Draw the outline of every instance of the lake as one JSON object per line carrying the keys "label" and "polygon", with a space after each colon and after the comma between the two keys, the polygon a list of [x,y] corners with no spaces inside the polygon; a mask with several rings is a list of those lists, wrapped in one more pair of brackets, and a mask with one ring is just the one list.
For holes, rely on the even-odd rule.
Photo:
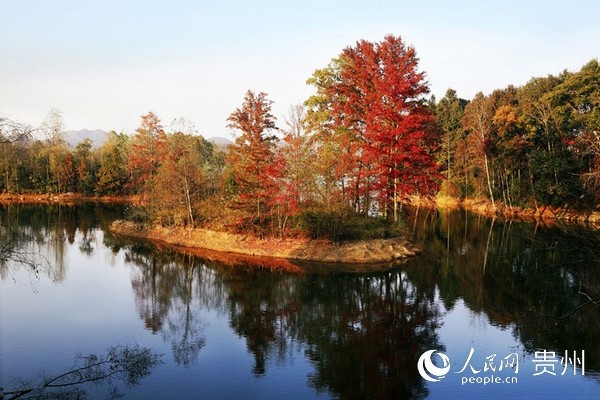
{"label": "lake", "polygon": [[[1,385],[5,392],[39,382],[77,367],[78,356],[102,355],[112,346],[141,346],[160,356],[161,361],[133,386],[114,380],[81,387],[89,399],[103,399],[116,388],[126,399],[263,399],[544,398],[600,399],[600,235],[583,227],[555,226],[493,220],[462,211],[409,210],[406,215],[407,228],[424,253],[383,273],[288,273],[223,261],[203,259],[142,243],[119,240],[108,233],[109,223],[124,214],[125,207],[91,204],[75,206],[0,205],[0,245],[14,256],[0,262],[1,312]],[[47,391],[58,399],[72,395],[67,386]]]}

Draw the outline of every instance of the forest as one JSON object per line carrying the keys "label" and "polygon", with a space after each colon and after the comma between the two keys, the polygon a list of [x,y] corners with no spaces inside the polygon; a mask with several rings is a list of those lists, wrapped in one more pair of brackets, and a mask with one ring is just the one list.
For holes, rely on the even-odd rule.
{"label": "forest", "polygon": [[236,132],[236,142],[223,150],[196,133],[192,125],[183,121],[168,130],[152,111],[143,116],[134,134],[109,132],[107,140],[96,149],[88,139],[71,148],[64,139],[61,113],[53,110],[38,129],[0,116],[0,193],[79,193],[86,196],[142,196],[143,206],[131,208],[130,217],[139,222],[169,226],[204,227],[282,237],[298,235],[337,239],[393,236],[403,228],[399,212],[407,196],[471,198],[487,199],[494,207],[565,207],[581,210],[595,210],[600,202],[600,66],[597,59],[589,62],[578,71],[533,78],[523,86],[498,89],[489,94],[477,93],[471,100],[461,99],[452,88],[439,100],[430,94],[426,73],[420,69],[416,50],[391,34],[379,42],[360,41],[348,47],[306,81],[315,91],[303,104],[292,105],[282,124],[272,114],[272,101],[266,93],[247,90],[240,106],[223,123]]}

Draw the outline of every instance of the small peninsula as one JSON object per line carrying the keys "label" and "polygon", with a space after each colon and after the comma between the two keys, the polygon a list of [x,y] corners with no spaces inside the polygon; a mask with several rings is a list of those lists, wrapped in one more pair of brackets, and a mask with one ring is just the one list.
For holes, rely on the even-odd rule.
{"label": "small peninsula", "polygon": [[329,240],[318,240],[291,238],[280,239],[270,238],[261,239],[251,235],[230,233],[198,228],[192,229],[168,227],[147,227],[128,221],[119,220],[112,223],[109,231],[118,236],[148,240],[155,242],[160,242],[179,247],[194,249],[204,249],[226,253],[235,253],[249,256],[281,258],[291,260],[321,262],[326,263],[367,264],[388,263],[407,258],[419,254],[421,250],[404,238],[375,239],[350,241],[337,243]]}

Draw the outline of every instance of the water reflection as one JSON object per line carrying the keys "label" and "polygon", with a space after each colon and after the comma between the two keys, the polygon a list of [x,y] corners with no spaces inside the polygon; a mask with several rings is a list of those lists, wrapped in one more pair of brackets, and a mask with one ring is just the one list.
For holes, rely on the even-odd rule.
{"label": "water reflection", "polygon": [[599,305],[588,300],[600,300],[600,236],[598,232],[584,229],[580,226],[556,225],[551,227],[512,221],[492,220],[462,211],[440,213],[429,210],[421,210],[410,215],[415,237],[423,248],[423,256],[409,261],[406,270],[412,281],[419,287],[437,287],[446,308],[450,310],[460,298],[473,312],[485,315],[491,324],[512,330],[514,336],[520,340],[528,352],[549,348],[561,353],[566,349],[586,349],[586,366],[597,371],[600,367],[600,347],[597,338],[600,333]]}
{"label": "water reflection", "polygon": [[92,384],[97,387],[101,385],[108,387],[107,398],[115,399],[123,397],[124,393],[120,389],[121,384],[131,387],[139,384],[141,380],[151,374],[152,370],[162,363],[161,356],[148,348],[134,345],[130,346],[112,346],[103,354],[78,355],[75,359],[75,364],[68,370],[52,375],[45,372],[36,377],[20,380],[19,386],[3,391],[0,386],[0,399],[12,400],[16,399],[31,400],[35,399],[58,400],[75,399],[79,400],[87,398],[87,392]]}
{"label": "water reflection", "polygon": [[172,352],[176,363],[187,366],[196,362],[200,351],[206,342],[203,333],[203,323],[198,313],[206,305],[202,303],[203,282],[206,278],[196,259],[179,255],[156,252],[147,247],[139,246],[134,246],[126,250],[126,259],[137,267],[132,274],[132,287],[135,294],[136,304],[140,317],[144,322],[145,327],[155,333],[161,333],[165,340],[171,342]]}
{"label": "water reflection", "polygon": [[75,243],[76,233],[80,232],[79,250],[88,255],[92,255],[95,228],[100,227],[105,230],[113,219],[122,214],[122,209],[95,203],[85,203],[80,205],[57,206],[16,204],[8,205],[0,205],[0,278],[5,279],[10,273],[10,266],[15,264],[25,266],[35,274],[42,271],[53,281],[60,282],[65,279],[69,262],[65,257],[65,249],[67,245]]}
{"label": "water reflection", "polygon": [[[600,238],[592,231],[563,227],[547,227],[488,219],[464,212],[444,213],[422,210],[408,215],[415,239],[423,247],[423,253],[397,270],[367,274],[333,274],[325,275],[277,273],[250,267],[237,267],[139,243],[126,242],[112,237],[106,228],[123,210],[95,205],[74,207],[12,206],[0,209],[1,235],[17,235],[12,248],[34,252],[44,248],[50,263],[40,270],[56,281],[68,279],[68,262],[65,249],[71,243],[92,260],[100,243],[96,238],[102,235],[102,246],[109,248],[115,257],[122,256],[128,265],[137,316],[147,331],[159,336],[169,344],[175,365],[190,367],[201,365],[203,349],[213,345],[207,337],[208,313],[217,314],[227,319],[231,331],[244,341],[252,360],[251,373],[260,380],[277,368],[293,368],[294,358],[300,353],[313,367],[305,382],[315,390],[343,399],[422,398],[428,396],[428,389],[416,370],[417,359],[426,350],[456,346],[456,343],[441,343],[439,332],[446,314],[460,303],[498,327],[510,330],[528,352],[543,348],[557,351],[586,349],[586,370],[600,371],[600,322],[597,305],[584,303],[600,297]],[[5,279],[15,263],[0,263],[0,275]]]}
{"label": "water reflection", "polygon": [[418,357],[426,349],[441,349],[436,332],[440,324],[438,308],[432,298],[412,284],[405,273],[397,271],[392,273],[369,277],[335,276],[330,283],[317,279],[308,279],[303,288],[304,296],[310,299],[306,313],[300,313],[301,336],[308,345],[307,353],[315,366],[315,372],[310,381],[317,389],[330,391],[342,398],[417,398],[426,396],[427,391],[415,368]]}
{"label": "water reflection", "polygon": [[419,354],[428,349],[440,348],[436,333],[439,323],[439,311],[432,294],[419,291],[404,272],[399,271],[371,276],[339,275],[324,279],[320,276],[276,273],[255,269],[234,269],[215,262],[201,262],[196,258],[163,251],[150,251],[138,245],[126,249],[128,259],[138,267],[131,277],[140,315],[148,329],[160,333],[171,343],[176,361],[186,365],[198,360],[198,353],[204,344],[200,314],[203,309],[212,309],[227,315],[232,330],[246,341],[247,349],[254,359],[252,373],[258,377],[265,375],[270,364],[284,365],[299,349],[312,361],[315,370],[307,382],[318,391],[328,391],[342,398],[422,398],[428,393],[415,368]]}

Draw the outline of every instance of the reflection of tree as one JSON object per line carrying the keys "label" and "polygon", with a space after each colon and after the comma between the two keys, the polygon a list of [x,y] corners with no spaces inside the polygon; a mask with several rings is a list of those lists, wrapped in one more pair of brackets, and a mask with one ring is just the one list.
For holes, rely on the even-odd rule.
{"label": "reflection of tree", "polygon": [[67,371],[53,376],[46,376],[25,380],[21,379],[20,387],[3,392],[0,390],[0,398],[15,399],[86,399],[86,392],[81,388],[88,384],[105,384],[110,388],[109,394],[112,398],[123,397],[115,385],[118,380],[130,387],[138,384],[140,380],[149,375],[152,369],[162,363],[160,355],[156,354],[150,349],[136,346],[115,346],[110,348],[105,355],[92,354],[85,356],[77,356],[75,365]]}
{"label": "reflection of tree", "polygon": [[17,230],[10,226],[0,223],[0,278],[4,279],[11,273],[9,266],[13,264],[26,267],[36,277],[39,273],[40,268],[35,255],[29,252],[26,247],[31,238],[21,231]]}
{"label": "reflection of tree", "polygon": [[417,360],[423,351],[440,347],[437,341],[438,312],[434,302],[410,282],[405,274],[400,272],[392,272],[373,277],[355,276],[332,277],[327,280],[312,280],[301,292],[314,294],[309,304],[310,312],[301,313],[302,339],[308,346],[307,353],[315,365],[315,374],[309,379],[318,390],[326,389],[343,399],[354,398],[358,399],[415,398],[424,397],[427,392],[416,370]]}
{"label": "reflection of tree", "polygon": [[[197,316],[203,307],[229,313],[232,327],[241,336],[246,338],[249,351],[255,356],[254,374],[263,375],[266,369],[265,363],[273,348],[286,349],[288,338],[285,332],[284,321],[281,316],[289,300],[285,294],[293,282],[287,282],[282,275],[253,269],[233,270],[211,262],[212,269],[195,257],[179,255],[170,251],[154,251],[146,246],[128,246],[126,256],[129,261],[140,267],[135,270],[132,280],[138,310],[148,329],[155,333],[161,332],[166,339],[171,341],[175,362],[185,365],[193,364],[205,342],[202,323]],[[296,279],[292,274],[287,279]],[[286,357],[280,353],[279,358]]]}
{"label": "reflection of tree", "polygon": [[[460,297],[472,311],[486,315],[492,324],[511,329],[529,351],[542,348],[553,349],[560,352],[569,349],[586,349],[586,367],[600,369],[600,346],[596,339],[600,334],[600,321],[597,317],[598,307],[588,301],[600,297],[600,236],[595,232],[579,228],[551,227],[512,221],[495,221],[462,211],[442,214],[420,213],[416,238],[424,248],[423,256],[409,262],[407,270],[412,281],[419,286],[439,287],[440,296],[449,310]],[[589,306],[579,307],[587,302]]]}
{"label": "reflection of tree", "polygon": [[86,230],[82,230],[82,238],[80,242],[79,243],[79,251],[89,256],[93,253],[94,250],[93,243],[97,240],[93,231]]}
{"label": "reflection of tree", "polygon": [[202,325],[197,316],[204,307],[228,314],[231,328],[246,341],[247,349],[254,359],[252,371],[258,377],[267,374],[270,365],[288,363],[298,351],[304,351],[316,370],[308,378],[309,384],[319,391],[327,390],[342,399],[425,397],[426,389],[416,369],[417,359],[425,350],[439,348],[436,332],[439,315],[432,292],[423,291],[410,283],[406,274],[400,272],[384,273],[372,276],[358,275],[321,276],[278,273],[252,268],[222,266],[216,261],[209,262],[160,250],[150,252],[147,247],[135,246],[127,248],[127,258],[140,267],[134,270],[132,280],[139,310],[149,329],[162,333],[172,344],[175,361],[184,365],[194,363],[203,344]]}
{"label": "reflection of tree", "polygon": [[81,236],[79,247],[82,252],[89,254],[93,251],[94,229],[97,225],[98,220],[113,220],[114,216],[120,214],[119,207],[90,204],[82,204],[77,206],[51,205],[32,205],[12,204],[10,205],[0,205],[0,241],[4,250],[0,249],[0,276],[4,278],[8,270],[9,261],[13,265],[25,265],[29,271],[36,273],[41,272],[46,274],[54,281],[63,281],[66,277],[66,269],[67,261],[65,255],[67,245],[75,242],[78,232]]}
{"label": "reflection of tree", "polygon": [[25,245],[34,239],[30,237],[19,227],[14,211],[11,207],[0,205],[0,278],[5,279],[9,272],[9,263],[25,264],[33,273],[37,273],[38,268],[36,262],[25,252]]}
{"label": "reflection of tree", "polygon": [[132,251],[127,253],[126,260],[139,266],[137,277],[132,278],[132,285],[136,298],[136,304],[142,318],[146,327],[154,333],[159,332],[162,328],[166,316],[170,308],[171,299],[173,295],[173,276],[177,270],[167,262],[162,262],[150,252],[140,248],[136,248]]}
{"label": "reflection of tree", "polygon": [[[586,349],[586,368],[600,370],[600,321],[597,317],[598,307],[576,307],[600,296],[599,239],[589,232],[566,233],[559,229],[514,222],[492,221],[466,212],[438,213],[422,209],[411,223],[424,252],[399,271],[368,275],[336,275],[326,276],[274,273],[253,268],[231,267],[140,245],[125,245],[104,232],[104,243],[116,252],[124,247],[126,258],[132,265],[132,284],[139,314],[149,330],[162,336],[171,345],[175,362],[181,365],[191,365],[197,362],[205,342],[202,310],[215,310],[228,316],[231,328],[243,339],[254,360],[252,371],[257,377],[267,374],[274,363],[283,364],[291,361],[294,355],[303,352],[315,368],[308,378],[309,385],[340,398],[397,398],[426,396],[426,388],[416,370],[416,360],[423,351],[440,347],[436,334],[440,312],[435,303],[439,295],[448,311],[461,299],[473,311],[487,317],[492,324],[510,329],[529,351],[542,348],[558,351]],[[20,235],[15,248],[32,252],[44,250],[49,256],[61,251],[51,246],[67,246],[70,237],[86,252],[85,242],[92,240],[96,227],[106,228],[114,213],[95,204],[76,208],[23,206],[0,207],[0,227],[8,227]],[[0,275],[5,278],[7,266],[0,263]],[[52,270],[57,265],[51,265],[46,274],[57,276]]]}
{"label": "reflection of tree", "polygon": [[174,358],[176,363],[184,365],[190,365],[196,362],[199,351],[205,344],[205,340],[202,334],[203,325],[197,321],[198,316],[192,311],[192,303],[194,276],[199,270],[195,265],[196,259],[191,259],[190,264],[185,266],[183,270],[184,274],[179,274],[177,277],[185,279],[177,287],[182,289],[179,295],[179,301],[176,301],[173,306],[175,313],[180,318],[173,318],[169,320],[168,327],[169,332],[172,338],[172,347]]}
{"label": "reflection of tree", "polygon": [[200,309],[198,305],[198,296],[194,297],[194,293],[198,291],[202,277],[200,273],[202,269],[196,266],[195,259],[155,252],[146,247],[140,246],[134,246],[128,251],[126,256],[127,260],[140,267],[133,272],[132,285],[136,298],[136,304],[147,329],[155,333],[161,332],[164,338],[171,341],[174,359],[177,364],[190,365],[196,362],[200,349],[204,346],[203,325],[198,316]]}
{"label": "reflection of tree", "polygon": [[315,367],[315,372],[309,378],[309,383],[319,391],[327,390],[343,399],[425,397],[426,390],[416,370],[417,359],[423,351],[439,347],[437,341],[438,313],[433,301],[411,284],[404,273],[395,272],[372,276],[356,275],[324,276],[281,275],[260,271],[240,272],[222,275],[229,290],[229,306],[231,325],[238,334],[246,339],[248,349],[255,357],[253,372],[258,375],[265,374],[269,356],[281,360],[294,351],[289,348],[300,344]]}
{"label": "reflection of tree", "polygon": [[291,344],[291,336],[295,318],[300,306],[298,300],[293,296],[298,277],[294,275],[283,275],[265,271],[247,269],[238,271],[222,270],[220,276],[228,291],[230,323],[235,332],[246,340],[248,350],[253,354],[255,361],[253,368],[253,373],[258,376],[265,375],[267,359],[274,353],[277,359],[284,360],[286,351]]}
{"label": "reflection of tree", "polygon": [[[271,362],[284,363],[295,350],[304,350],[316,369],[308,380],[317,390],[328,390],[342,398],[361,397],[421,396],[426,393],[413,365],[423,350],[438,347],[435,334],[438,312],[434,304],[437,290],[447,309],[451,309],[458,300],[463,300],[470,309],[488,317],[492,324],[511,329],[528,350],[543,348],[558,350],[586,349],[586,365],[597,370],[599,357],[596,338],[600,332],[600,323],[593,309],[579,310],[564,321],[548,318],[566,315],[587,299],[586,295],[596,298],[598,294],[598,253],[566,251],[582,245],[581,235],[572,235],[553,229],[515,222],[492,221],[480,216],[461,212],[439,214],[422,209],[419,221],[414,221],[419,241],[424,249],[422,256],[411,260],[403,273],[394,272],[373,276],[349,275],[327,277],[279,274],[248,268],[228,268],[213,262],[206,267],[198,260],[157,253],[144,253],[139,249],[131,250],[131,257],[141,257],[143,268],[138,276],[145,319],[154,322],[148,324],[172,341],[175,357],[182,364],[193,362],[202,343],[192,328],[202,326],[195,318],[202,307],[229,313],[230,323],[235,332],[246,340],[248,350],[254,357],[253,372],[258,376],[266,374]],[[586,233],[587,242],[593,239]]]}

